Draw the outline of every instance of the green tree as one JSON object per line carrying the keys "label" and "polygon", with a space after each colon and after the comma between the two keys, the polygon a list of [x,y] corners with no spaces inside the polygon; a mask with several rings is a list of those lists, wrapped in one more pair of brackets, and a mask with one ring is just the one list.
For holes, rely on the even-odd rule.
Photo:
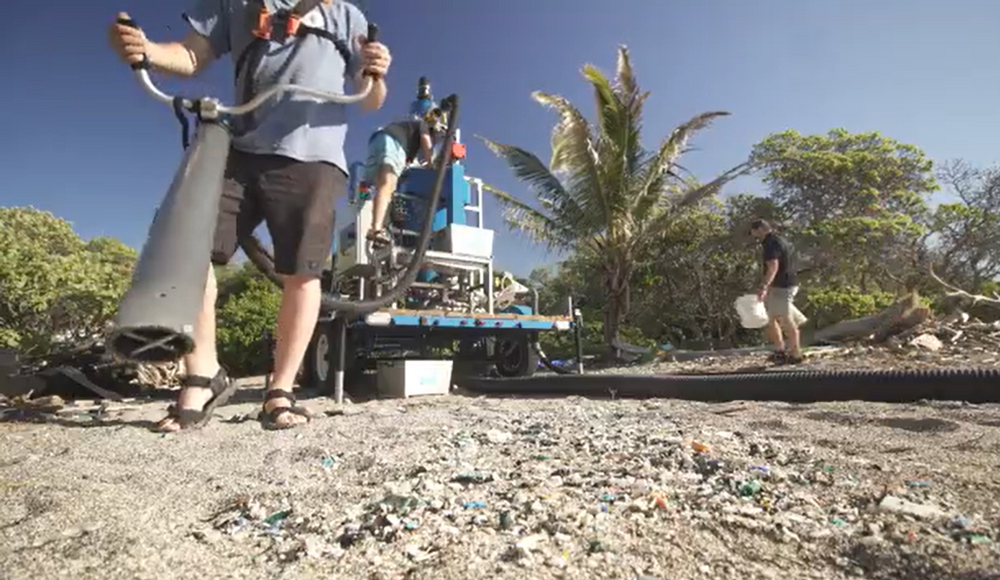
{"label": "green tree", "polygon": [[642,332],[661,343],[668,341],[678,346],[693,346],[700,348],[710,344],[724,348],[750,340],[759,341],[759,333],[748,333],[740,328],[732,301],[756,287],[760,274],[759,247],[749,235],[748,226],[754,217],[763,215],[777,221],[781,218],[768,199],[745,194],[727,196],[724,201],[708,200],[682,213],[664,230],[641,258],[633,286],[636,294],[634,310]]}
{"label": "green tree", "polygon": [[931,248],[939,273],[950,281],[972,292],[981,293],[986,285],[1000,277],[1000,168],[976,169],[961,161],[952,161],[940,169],[939,178],[958,199],[958,203],[941,203],[935,210],[932,222]]}
{"label": "green tree", "polygon": [[253,280],[264,280],[260,271],[248,260],[240,263],[232,263],[225,266],[214,266],[218,291],[218,304],[222,304],[232,296],[239,294],[247,290]]}
{"label": "green tree", "polygon": [[918,258],[929,210],[927,203],[930,194],[938,189],[931,162],[918,147],[898,142],[874,132],[855,134],[837,128],[824,135],[804,135],[791,131],[770,135],[754,147],[751,159],[764,169],[764,181],[770,189],[770,196],[788,218],[787,225],[795,235],[798,252],[816,264],[817,273],[824,282],[845,286],[854,286],[865,292],[905,285],[902,275],[913,268]]}
{"label": "green tree", "polygon": [[118,302],[128,285],[136,254],[132,249],[111,238],[97,238],[85,243],[74,231],[70,224],[48,212],[29,207],[0,207],[0,296],[0,345],[16,348],[27,354],[45,354],[59,339],[72,340],[101,334],[116,310]]}
{"label": "green tree", "polygon": [[231,294],[222,302],[218,312],[218,340],[220,361],[234,376],[242,376],[262,374],[271,371],[268,367],[269,356],[263,338],[265,332],[274,329],[281,300],[281,294],[275,285],[258,273],[256,276],[248,276],[239,291]]}
{"label": "green tree", "polygon": [[525,203],[505,192],[489,187],[504,207],[507,224],[553,249],[566,250],[593,257],[600,266],[599,277],[603,284],[603,335],[609,346],[619,338],[621,326],[630,309],[630,286],[641,247],[657,237],[685,208],[717,193],[724,184],[749,171],[749,164],[743,164],[702,185],[679,176],[677,162],[686,149],[690,138],[726,112],[703,113],[674,129],[653,152],[643,147],[641,135],[643,109],[649,93],[639,89],[627,48],[620,47],[615,77],[609,78],[594,66],[584,65],[582,74],[594,91],[597,106],[594,122],[589,121],[578,108],[562,96],[533,92],[534,100],[557,111],[559,118],[551,137],[552,154],[548,166],[532,153],[516,146],[483,139],[493,152],[506,161],[517,178],[523,181],[535,195],[538,204]]}

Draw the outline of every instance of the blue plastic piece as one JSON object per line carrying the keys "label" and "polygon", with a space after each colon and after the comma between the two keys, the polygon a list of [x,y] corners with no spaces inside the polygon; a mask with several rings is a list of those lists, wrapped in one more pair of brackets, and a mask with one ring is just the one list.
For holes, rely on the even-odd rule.
{"label": "blue plastic piece", "polygon": [[511,305],[501,310],[501,312],[506,313],[520,315],[529,315],[533,314],[532,308],[525,305]]}
{"label": "blue plastic piece", "polygon": [[422,119],[435,105],[433,99],[428,98],[426,99],[417,99],[411,104],[410,115],[413,118]]}

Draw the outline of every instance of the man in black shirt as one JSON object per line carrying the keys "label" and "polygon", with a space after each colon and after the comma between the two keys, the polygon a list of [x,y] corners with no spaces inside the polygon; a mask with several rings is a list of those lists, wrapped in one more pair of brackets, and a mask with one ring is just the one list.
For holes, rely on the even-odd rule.
{"label": "man in black shirt", "polygon": [[750,234],[760,241],[763,251],[764,275],[762,285],[757,294],[759,299],[764,303],[770,321],[766,328],[767,335],[776,348],[773,360],[780,363],[797,364],[803,360],[798,327],[804,318],[794,305],[793,301],[798,289],[794,251],[788,241],[774,233],[769,223],[763,220],[758,220],[751,223]]}
{"label": "man in black shirt", "polygon": [[388,235],[384,230],[385,217],[400,176],[406,166],[415,161],[418,154],[422,152],[426,164],[430,166],[432,162],[434,144],[443,135],[446,125],[446,114],[439,108],[435,107],[422,118],[394,122],[376,131],[370,138],[364,180],[377,189],[374,201],[372,228],[366,237],[377,246],[388,244]]}

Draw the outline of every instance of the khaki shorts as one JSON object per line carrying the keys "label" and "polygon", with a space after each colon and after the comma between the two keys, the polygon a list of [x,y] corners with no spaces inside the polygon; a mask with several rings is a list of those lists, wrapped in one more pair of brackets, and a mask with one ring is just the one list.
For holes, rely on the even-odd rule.
{"label": "khaki shorts", "polygon": [[796,327],[801,326],[808,319],[794,306],[794,298],[800,289],[796,286],[787,288],[770,287],[764,303],[769,319],[774,319],[783,318],[794,323]]}

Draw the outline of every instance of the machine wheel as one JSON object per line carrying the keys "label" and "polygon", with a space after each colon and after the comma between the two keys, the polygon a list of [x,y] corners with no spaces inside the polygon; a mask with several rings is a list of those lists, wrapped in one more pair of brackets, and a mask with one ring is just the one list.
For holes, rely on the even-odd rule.
{"label": "machine wheel", "polygon": [[317,328],[307,350],[303,363],[303,386],[310,389],[322,389],[326,384],[327,375],[329,370],[328,353],[330,349],[330,333],[328,324],[320,324]]}
{"label": "machine wheel", "polygon": [[[304,386],[311,389],[316,389],[322,392],[332,388],[332,379],[329,379],[330,369],[329,356],[334,348],[333,323],[325,322],[318,325],[308,349],[304,360],[303,369]],[[353,353],[349,344],[345,361],[345,375],[349,375],[355,366],[352,357]]]}
{"label": "machine wheel", "polygon": [[533,375],[537,369],[540,360],[538,355],[531,345],[532,338],[526,337],[515,339],[498,339],[495,344],[496,369],[502,377],[528,377]]}

